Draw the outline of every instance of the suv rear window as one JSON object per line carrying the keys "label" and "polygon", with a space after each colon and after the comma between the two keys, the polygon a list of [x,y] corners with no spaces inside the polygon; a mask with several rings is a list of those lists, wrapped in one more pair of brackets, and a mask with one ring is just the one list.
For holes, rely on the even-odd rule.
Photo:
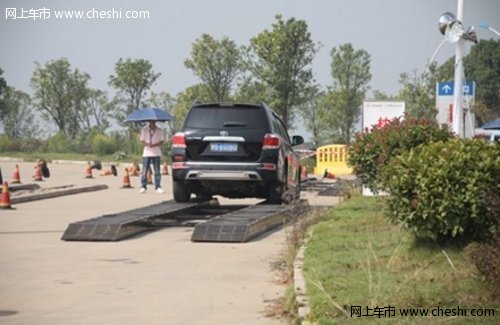
{"label": "suv rear window", "polygon": [[227,128],[267,128],[265,111],[259,107],[246,106],[244,107],[232,107],[204,106],[202,107],[193,107],[190,112],[186,120],[186,128],[218,129]]}

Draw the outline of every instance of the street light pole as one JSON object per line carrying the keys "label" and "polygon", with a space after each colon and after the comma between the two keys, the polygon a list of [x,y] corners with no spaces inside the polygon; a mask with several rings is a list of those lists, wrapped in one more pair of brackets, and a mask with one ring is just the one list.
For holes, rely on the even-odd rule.
{"label": "street light pole", "polygon": [[[462,78],[463,72],[463,61],[464,43],[464,39],[460,38],[456,43],[455,59],[454,82],[454,97],[453,112],[452,131],[457,134],[460,138],[464,138],[463,117],[462,103],[463,86],[463,82]],[[463,22],[464,0],[457,0],[457,20]]]}
{"label": "street light pole", "polygon": [[484,29],[486,29],[492,32],[498,36],[500,36],[500,32],[494,29],[494,28],[490,26],[486,23],[480,23],[480,27]]}

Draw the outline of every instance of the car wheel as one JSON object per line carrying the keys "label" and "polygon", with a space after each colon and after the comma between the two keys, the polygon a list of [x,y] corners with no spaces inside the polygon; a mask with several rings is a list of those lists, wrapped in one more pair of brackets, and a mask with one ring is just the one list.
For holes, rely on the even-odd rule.
{"label": "car wheel", "polygon": [[297,173],[297,178],[296,176],[297,182],[295,189],[295,194],[294,201],[300,201],[301,189],[301,181],[300,168],[299,171]]}
{"label": "car wheel", "polygon": [[272,185],[269,191],[269,194],[268,199],[271,204],[279,204],[283,203],[282,193],[283,193],[282,189],[283,185],[279,183]]}
{"label": "car wheel", "polygon": [[271,185],[270,187],[268,200],[273,204],[279,204],[286,203],[288,202],[287,197],[286,199],[288,190],[287,182],[286,167],[282,179],[283,181],[284,179],[284,183],[279,182],[279,181]]}
{"label": "car wheel", "polygon": [[190,198],[190,193],[186,186],[183,182],[179,181],[174,181],[173,184],[173,190],[174,200],[177,202],[181,203],[188,202]]}

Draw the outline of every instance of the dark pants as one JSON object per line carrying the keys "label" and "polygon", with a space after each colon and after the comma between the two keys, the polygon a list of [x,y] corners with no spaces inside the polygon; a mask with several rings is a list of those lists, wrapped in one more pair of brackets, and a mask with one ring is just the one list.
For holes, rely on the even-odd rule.
{"label": "dark pants", "polygon": [[154,177],[154,181],[155,189],[161,188],[161,184],[160,163],[160,157],[143,157],[143,168],[141,178],[141,187],[143,188],[147,188],[147,172],[148,168],[152,163],[153,167]]}

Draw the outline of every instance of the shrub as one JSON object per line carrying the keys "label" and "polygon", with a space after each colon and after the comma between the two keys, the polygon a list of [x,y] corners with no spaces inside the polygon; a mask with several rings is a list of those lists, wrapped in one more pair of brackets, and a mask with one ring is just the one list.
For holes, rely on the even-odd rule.
{"label": "shrub", "polygon": [[402,222],[404,226],[419,237],[430,238],[438,240],[460,237],[466,240],[484,240],[491,236],[498,227],[498,219],[494,219],[498,211],[493,205],[491,198],[500,192],[500,146],[494,146],[480,140],[453,139],[447,142],[438,142],[420,146],[392,160],[387,169],[391,174],[384,183],[390,194],[387,200],[390,215],[392,219]]}
{"label": "shrub", "polygon": [[64,134],[62,133],[58,133],[50,137],[47,141],[48,145],[47,145],[50,152],[61,153],[71,152],[72,150],[71,140]]}
{"label": "shrub", "polygon": [[47,150],[47,145],[46,141],[41,140],[37,139],[23,139],[21,143],[21,146],[20,151],[23,152],[43,152]]}
{"label": "shrub", "polygon": [[102,156],[112,154],[116,151],[116,147],[112,138],[103,134],[97,134],[93,137],[92,142],[92,151],[96,154]]}
{"label": "shrub", "polygon": [[500,298],[500,233],[497,233],[493,239],[487,243],[472,243],[467,247],[467,251],[470,257],[480,272],[486,276],[488,280],[492,283],[494,290],[493,294],[496,296],[492,298],[494,299]]}
{"label": "shrub", "polygon": [[392,158],[404,152],[421,144],[439,141],[444,141],[454,137],[446,128],[442,128],[434,121],[422,119],[416,119],[408,116],[404,119],[396,118],[392,120],[386,125],[380,128],[375,128],[370,132],[357,134],[355,143],[349,148],[348,163],[353,168],[353,172],[357,177],[361,179],[362,183],[375,193],[382,189],[382,181],[387,177],[384,173],[384,168]]}
{"label": "shrub", "polygon": [[0,152],[3,152],[12,151],[13,141],[6,135],[0,135]]}

